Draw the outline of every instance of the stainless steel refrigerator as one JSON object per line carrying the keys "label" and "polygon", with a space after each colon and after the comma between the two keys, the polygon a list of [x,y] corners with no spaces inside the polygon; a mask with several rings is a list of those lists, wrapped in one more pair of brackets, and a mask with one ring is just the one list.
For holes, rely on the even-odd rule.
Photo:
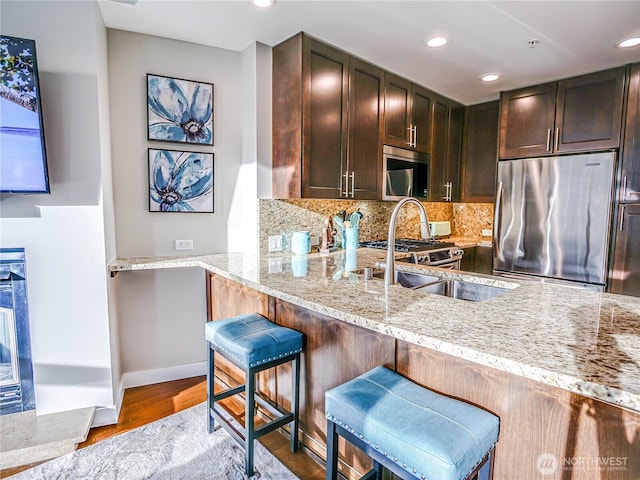
{"label": "stainless steel refrigerator", "polygon": [[493,270],[496,275],[525,275],[545,279],[571,282],[600,289],[606,284],[612,202],[612,192],[615,164],[615,152],[499,161],[498,168],[498,189],[496,199],[494,227],[494,247]]}

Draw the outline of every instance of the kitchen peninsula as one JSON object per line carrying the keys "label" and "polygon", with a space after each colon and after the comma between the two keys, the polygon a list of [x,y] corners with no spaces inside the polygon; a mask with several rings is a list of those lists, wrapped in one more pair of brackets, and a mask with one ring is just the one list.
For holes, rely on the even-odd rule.
{"label": "kitchen peninsula", "polygon": [[[384,252],[367,249],[295,257],[243,254],[223,254],[188,257],[118,259],[109,268],[113,272],[184,267],[200,267],[206,269],[210,320],[251,311],[260,312],[275,322],[305,332],[306,343],[302,373],[301,441],[324,459],[324,391],[382,363],[428,388],[471,402],[497,414],[502,422],[496,457],[494,479],[570,478],[575,479],[611,478],[636,479],[640,477],[640,299],[538,283],[504,281],[485,276],[467,275],[434,269],[428,272],[437,276],[453,276],[506,288],[507,292],[486,302],[472,302],[416,292],[398,285],[385,286],[381,279],[366,280],[358,272],[383,258]],[[272,399],[287,406],[289,370],[284,366],[262,384]],[[347,449],[340,454],[356,470],[363,471],[362,458]],[[555,459],[553,473],[541,467],[540,459]],[[601,465],[598,459],[612,459],[618,464]],[[402,270],[425,271],[420,267],[402,266]]]}

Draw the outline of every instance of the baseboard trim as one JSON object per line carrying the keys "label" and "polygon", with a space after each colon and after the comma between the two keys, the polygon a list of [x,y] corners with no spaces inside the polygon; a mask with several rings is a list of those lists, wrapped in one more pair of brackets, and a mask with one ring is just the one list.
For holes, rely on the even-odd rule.
{"label": "baseboard trim", "polygon": [[146,385],[205,375],[207,371],[207,361],[189,364],[150,370],[130,372],[123,374],[118,403],[121,404],[125,389]]}
{"label": "baseboard trim", "polygon": [[94,416],[91,424],[91,428],[103,426],[108,425],[116,424],[118,419],[120,408],[116,405],[111,406],[106,406],[96,407]]}

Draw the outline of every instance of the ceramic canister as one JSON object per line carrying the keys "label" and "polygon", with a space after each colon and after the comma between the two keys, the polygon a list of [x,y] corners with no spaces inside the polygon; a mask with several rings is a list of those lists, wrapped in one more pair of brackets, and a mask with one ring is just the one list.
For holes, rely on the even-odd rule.
{"label": "ceramic canister", "polygon": [[291,250],[293,254],[306,254],[310,253],[311,247],[311,241],[309,231],[296,231],[292,233],[291,246]]}

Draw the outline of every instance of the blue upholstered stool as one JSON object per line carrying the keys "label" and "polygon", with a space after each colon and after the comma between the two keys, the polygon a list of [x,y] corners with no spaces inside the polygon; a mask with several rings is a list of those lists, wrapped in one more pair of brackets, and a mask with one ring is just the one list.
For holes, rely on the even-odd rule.
{"label": "blue upholstered stool", "polygon": [[383,367],[378,367],[325,393],[325,407],[328,426],[326,480],[337,480],[338,434],[374,458],[374,469],[361,478],[381,480],[383,467],[404,479],[459,480],[472,478],[485,464],[489,479],[492,473],[493,451],[498,438],[499,420],[495,415],[467,403],[430,391]]}
{"label": "blue upholstered stool", "polygon": [[[245,472],[248,477],[254,474],[253,464],[254,440],[286,424],[290,424],[291,451],[296,451],[298,443],[299,360],[303,345],[303,334],[294,330],[279,326],[269,321],[259,314],[248,314],[218,321],[210,322],[205,325],[205,335],[209,345],[207,384],[208,414],[208,432],[213,432],[216,420],[245,450]],[[292,395],[290,412],[284,411],[261,397],[255,389],[255,376],[258,372],[292,361]],[[245,372],[245,384],[214,394],[214,355],[217,351]],[[245,391],[245,420],[244,433],[236,428],[230,415],[215,402]],[[257,402],[276,418],[258,429],[254,425],[254,411]]]}

